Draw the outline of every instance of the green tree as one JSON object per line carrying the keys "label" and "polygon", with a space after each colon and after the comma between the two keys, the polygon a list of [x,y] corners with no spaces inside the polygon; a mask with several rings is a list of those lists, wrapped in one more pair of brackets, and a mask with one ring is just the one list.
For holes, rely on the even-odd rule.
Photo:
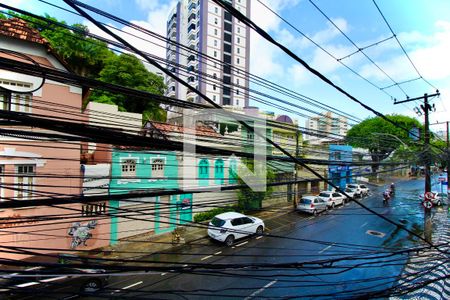
{"label": "green tree", "polygon": [[[372,117],[374,118],[369,118],[354,126],[347,132],[346,140],[349,145],[359,148],[368,149],[373,163],[372,170],[374,173],[378,170],[380,162],[388,157],[392,152],[400,147],[404,143],[407,145],[413,142],[406,131],[396,126],[380,117]],[[423,127],[418,120],[407,116],[399,115],[389,115],[386,117],[403,127],[410,130],[415,127],[420,129],[422,131]]]}
{"label": "green tree", "polygon": [[[262,209],[262,201],[267,198],[271,196],[273,192],[273,186],[267,186],[265,191],[254,191],[249,187],[246,184],[241,177],[238,177],[238,184],[247,186],[238,190],[238,205],[239,209],[244,211],[258,209]],[[266,183],[272,183],[275,179],[275,175],[273,171],[267,168],[266,179]],[[254,170],[253,165],[253,161],[244,158],[243,163],[252,171]]]}
{"label": "green tree", "polygon": [[115,55],[108,47],[106,43],[87,36],[89,32],[88,28],[81,24],[75,24],[71,26],[76,29],[70,30],[52,23],[51,21],[67,25],[66,21],[61,21],[46,14],[45,17],[50,22],[24,15],[16,14],[11,11],[11,15],[16,16],[27,21],[29,26],[38,30],[42,36],[49,42],[52,48],[56,53],[60,57],[64,60],[72,71],[79,75],[91,78],[96,78],[101,70],[103,69],[105,60],[111,56]]}
{"label": "green tree", "polygon": [[[122,54],[119,56],[111,56],[105,61],[105,65],[99,75],[99,80],[110,83],[148,92],[157,95],[163,95],[165,88],[166,88],[162,77],[148,71],[140,60],[134,56],[129,54]],[[122,94],[114,94],[106,91],[96,90],[91,95],[90,100],[103,103],[116,104],[121,111],[125,111],[138,113],[142,113],[144,121],[148,120],[165,121],[165,111],[161,108],[156,100],[152,99],[144,99]]]}

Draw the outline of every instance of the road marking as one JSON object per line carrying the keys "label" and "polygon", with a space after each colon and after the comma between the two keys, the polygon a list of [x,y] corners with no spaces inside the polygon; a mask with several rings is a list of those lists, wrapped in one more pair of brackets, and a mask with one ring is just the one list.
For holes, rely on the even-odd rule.
{"label": "road marking", "polygon": [[208,259],[212,257],[213,257],[213,255],[209,255],[207,256],[206,256],[202,258],[201,257],[201,261]]}
{"label": "road marking", "polygon": [[264,236],[259,236],[255,238],[257,239],[257,240],[262,238]]}
{"label": "road marking", "polygon": [[245,300],[248,300],[253,298],[264,291],[264,290],[268,288],[277,282],[277,280],[273,280],[273,281],[269,283],[264,286],[247,297],[246,296]]}
{"label": "road marking", "polygon": [[181,267],[187,267],[188,265],[189,264],[185,264]]}
{"label": "road marking", "polygon": [[236,247],[239,247],[244,245],[248,243],[248,241],[244,241],[246,242],[243,242],[239,244],[236,245]]}
{"label": "road marking", "polygon": [[219,252],[214,253],[214,255],[219,255],[223,252],[221,251],[217,251]]}
{"label": "road marking", "polygon": [[168,273],[161,273],[161,276],[164,276]]}
{"label": "road marking", "polygon": [[327,250],[331,248],[335,243],[332,244],[326,247],[317,253],[320,253],[318,254],[322,253]]}
{"label": "road marking", "polygon": [[36,266],[38,267],[34,267],[26,269],[25,270],[25,271],[29,271],[41,269],[43,268],[40,266]]}
{"label": "road marking", "polygon": [[16,287],[21,288],[30,286],[39,284],[39,282],[27,282],[29,283],[25,283],[17,285],[16,286]]}
{"label": "road marking", "polygon": [[368,224],[368,222],[365,222],[364,224],[359,227],[362,228]]}
{"label": "road marking", "polygon": [[142,281],[138,281],[140,282],[137,282],[128,286],[122,288],[122,290],[128,289],[141,284],[144,282]]}
{"label": "road marking", "polygon": [[41,280],[40,281],[40,282],[44,282],[45,283],[59,280],[67,278],[67,276],[61,276],[57,277],[47,279]]}

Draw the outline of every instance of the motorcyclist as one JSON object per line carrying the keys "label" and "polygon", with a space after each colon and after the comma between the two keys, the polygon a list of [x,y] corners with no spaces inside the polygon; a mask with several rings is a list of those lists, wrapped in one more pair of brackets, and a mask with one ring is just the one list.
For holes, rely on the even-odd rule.
{"label": "motorcyclist", "polygon": [[392,182],[390,186],[390,189],[394,194],[395,190],[395,184]]}
{"label": "motorcyclist", "polygon": [[390,198],[390,190],[388,189],[384,191],[383,195],[384,201],[388,201]]}

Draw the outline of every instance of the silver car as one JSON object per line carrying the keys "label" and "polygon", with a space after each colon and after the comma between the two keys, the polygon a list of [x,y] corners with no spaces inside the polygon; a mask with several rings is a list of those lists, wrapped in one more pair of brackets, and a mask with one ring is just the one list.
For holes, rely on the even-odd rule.
{"label": "silver car", "polygon": [[313,214],[313,215],[317,215],[318,213],[322,211],[326,211],[328,208],[327,203],[321,199],[315,196],[305,196],[300,199],[300,200],[297,206],[297,210]]}

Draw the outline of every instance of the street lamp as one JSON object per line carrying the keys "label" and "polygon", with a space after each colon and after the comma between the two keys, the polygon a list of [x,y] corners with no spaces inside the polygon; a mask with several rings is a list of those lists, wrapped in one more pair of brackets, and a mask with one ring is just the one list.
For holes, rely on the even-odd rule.
{"label": "street lamp", "polygon": [[[409,149],[409,146],[403,141],[398,137],[392,134],[386,133],[380,133],[374,132],[370,134],[377,135],[382,135],[389,136],[394,138],[398,141],[407,149]],[[403,175],[403,172],[402,173]]]}
{"label": "street lamp", "polygon": [[396,139],[404,146],[409,149],[409,146],[403,141],[398,137],[392,134],[386,133],[380,133],[374,132],[376,133],[372,133],[370,134],[377,135],[384,135],[392,137]]}

